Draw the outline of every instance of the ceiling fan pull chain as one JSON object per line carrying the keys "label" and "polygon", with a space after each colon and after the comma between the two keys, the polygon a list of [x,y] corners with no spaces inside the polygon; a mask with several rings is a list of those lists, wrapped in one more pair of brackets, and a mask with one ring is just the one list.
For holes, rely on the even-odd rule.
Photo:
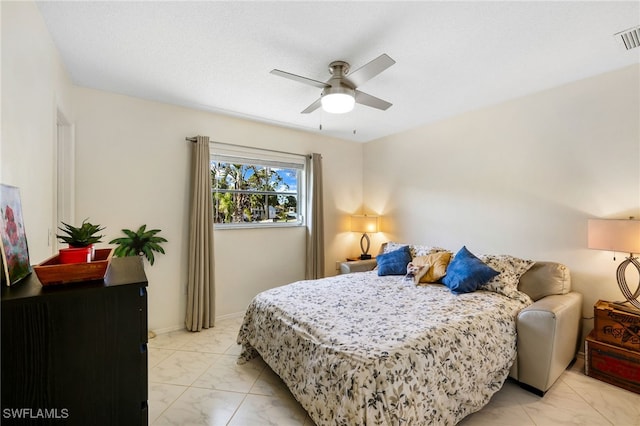
{"label": "ceiling fan pull chain", "polygon": [[352,119],[353,135],[356,135],[357,121],[358,121],[357,119],[358,111],[356,110],[352,115]]}

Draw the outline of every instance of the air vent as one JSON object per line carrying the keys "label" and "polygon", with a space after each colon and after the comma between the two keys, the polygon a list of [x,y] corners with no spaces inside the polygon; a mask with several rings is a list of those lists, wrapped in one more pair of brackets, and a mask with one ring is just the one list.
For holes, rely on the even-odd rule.
{"label": "air vent", "polygon": [[629,50],[640,46],[640,26],[631,28],[615,34],[614,36],[618,39],[621,40],[625,48]]}

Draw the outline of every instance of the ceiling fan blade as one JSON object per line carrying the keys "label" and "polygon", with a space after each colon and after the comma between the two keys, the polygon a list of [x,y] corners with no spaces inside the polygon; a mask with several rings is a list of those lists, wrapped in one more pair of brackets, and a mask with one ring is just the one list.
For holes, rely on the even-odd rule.
{"label": "ceiling fan blade", "polygon": [[321,105],[321,98],[319,98],[300,113],[305,114],[307,114],[312,112],[319,108]]}
{"label": "ceiling fan blade", "polygon": [[331,86],[324,82],[322,82],[290,73],[275,69],[274,69],[269,73],[279,76],[293,80],[302,83],[314,86],[323,89]]}
{"label": "ceiling fan blade", "polygon": [[393,105],[388,102],[368,94],[357,90],[355,92],[355,100],[357,103],[381,110],[386,110]]}
{"label": "ceiling fan blade", "polygon": [[349,74],[345,77],[357,88],[372,78],[376,76],[394,64],[396,62],[386,54],[383,54]]}

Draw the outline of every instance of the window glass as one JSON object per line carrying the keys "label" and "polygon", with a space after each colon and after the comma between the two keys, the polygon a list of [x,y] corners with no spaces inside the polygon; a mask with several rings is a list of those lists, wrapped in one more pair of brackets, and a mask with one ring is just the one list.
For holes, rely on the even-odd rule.
{"label": "window glass", "polygon": [[266,150],[264,158],[259,158],[260,152],[252,150],[243,156],[236,154],[212,153],[210,163],[215,224],[222,227],[273,226],[295,226],[303,224],[304,193],[303,188],[305,165],[304,157],[298,155],[293,158],[275,159],[272,153]]}

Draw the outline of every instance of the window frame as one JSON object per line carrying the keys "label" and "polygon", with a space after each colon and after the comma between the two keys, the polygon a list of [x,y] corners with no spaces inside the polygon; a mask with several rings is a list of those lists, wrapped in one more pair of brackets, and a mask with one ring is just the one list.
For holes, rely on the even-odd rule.
{"label": "window frame", "polygon": [[219,190],[212,185],[211,191],[214,215],[217,216],[216,205],[214,197],[216,193],[240,193],[252,195],[277,195],[288,196],[292,195],[296,197],[296,206],[297,220],[293,222],[282,221],[268,222],[262,222],[254,221],[248,222],[214,223],[214,229],[246,229],[255,228],[259,229],[280,228],[296,228],[305,226],[307,204],[306,195],[306,187],[308,168],[309,164],[307,155],[297,154],[280,151],[235,145],[218,142],[210,142],[210,170],[213,170],[213,164],[223,162],[259,167],[276,167],[282,169],[296,169],[296,189],[292,191],[272,191],[227,189]]}

